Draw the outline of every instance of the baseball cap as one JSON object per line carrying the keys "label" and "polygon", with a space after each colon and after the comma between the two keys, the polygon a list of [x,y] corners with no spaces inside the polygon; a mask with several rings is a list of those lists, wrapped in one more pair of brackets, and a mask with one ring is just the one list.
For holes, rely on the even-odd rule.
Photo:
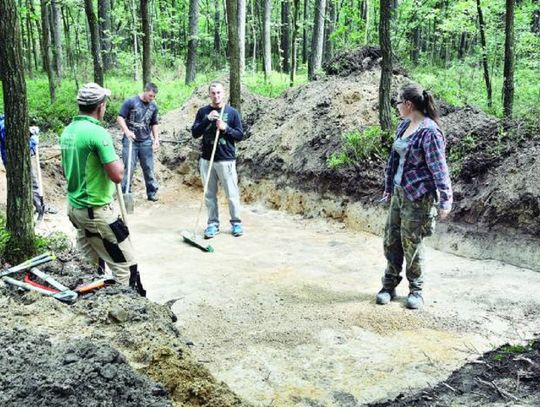
{"label": "baseball cap", "polygon": [[99,85],[95,83],[87,83],[80,88],[78,92],[77,99],[77,103],[80,105],[94,105],[99,103],[103,101],[107,97],[111,96],[111,90],[104,88]]}

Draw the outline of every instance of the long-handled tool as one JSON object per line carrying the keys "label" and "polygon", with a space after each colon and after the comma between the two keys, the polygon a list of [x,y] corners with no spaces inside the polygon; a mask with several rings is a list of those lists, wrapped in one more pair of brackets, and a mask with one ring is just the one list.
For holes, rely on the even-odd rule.
{"label": "long-handled tool", "polygon": [[[192,231],[185,230],[181,232],[183,238],[185,242],[201,249],[206,252],[212,252],[214,251],[213,247],[204,241],[201,237],[196,235],[196,231],[197,229],[204,204],[210,176],[213,165],[215,154],[217,147],[220,131],[217,127],[215,136],[207,173],[204,181],[203,193],[198,213],[194,227]],[[226,103],[224,103],[221,109],[220,113],[219,120],[222,120],[223,115]]]}
{"label": "long-handled tool", "polygon": [[123,197],[126,210],[127,214],[134,214],[134,201],[132,193],[130,191],[132,164],[132,159],[133,143],[131,139],[128,139],[129,144],[128,148],[127,173],[127,179],[125,192]]}
{"label": "long-handled tool", "polygon": [[3,278],[11,274],[18,272],[23,271],[29,268],[38,266],[56,259],[56,257],[50,253],[45,253],[40,255],[39,255],[25,261],[24,262],[0,272],[0,278]]}
{"label": "long-handled tool", "polygon": [[[40,208],[38,214],[37,220],[40,221],[43,219],[45,211],[44,197],[43,192],[43,188],[41,171],[39,153],[39,141],[35,148],[36,171],[38,186],[38,192],[40,203]],[[39,133],[39,129],[33,131],[33,136],[37,138]]]}

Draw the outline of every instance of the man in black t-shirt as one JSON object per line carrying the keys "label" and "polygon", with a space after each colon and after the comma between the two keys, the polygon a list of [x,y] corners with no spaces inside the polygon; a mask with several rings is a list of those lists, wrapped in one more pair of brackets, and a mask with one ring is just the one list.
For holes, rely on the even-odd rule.
{"label": "man in black t-shirt", "polygon": [[[123,104],[120,110],[117,122],[124,134],[122,142],[123,147],[122,156],[124,164],[124,178],[122,181],[122,189],[125,194],[128,179],[127,178],[129,172],[130,179],[129,182],[131,193],[131,179],[138,160],[140,161],[145,181],[147,197],[149,201],[158,201],[156,194],[158,189],[158,184],[154,172],[154,163],[153,154],[159,147],[158,114],[158,108],[154,100],[158,91],[157,86],[152,83],[146,84],[142,93],[126,100]],[[129,146],[132,142],[131,167],[128,172],[128,165]]]}
{"label": "man in black t-shirt", "polygon": [[[209,87],[209,96],[212,103],[198,110],[192,129],[192,134],[194,138],[202,137],[201,148],[202,152],[199,164],[199,168],[203,183],[208,172],[212,151],[217,130],[221,131],[218,137],[214,161],[209,176],[207,190],[205,196],[208,218],[207,226],[203,236],[208,239],[214,237],[219,231],[219,218],[217,198],[218,181],[221,182],[228,200],[232,236],[238,237],[244,234],[240,218],[240,200],[236,169],[236,154],[235,143],[243,139],[243,130],[240,115],[233,107],[225,105],[226,101],[223,83],[214,80]],[[223,116],[220,120],[220,112],[223,107]]]}

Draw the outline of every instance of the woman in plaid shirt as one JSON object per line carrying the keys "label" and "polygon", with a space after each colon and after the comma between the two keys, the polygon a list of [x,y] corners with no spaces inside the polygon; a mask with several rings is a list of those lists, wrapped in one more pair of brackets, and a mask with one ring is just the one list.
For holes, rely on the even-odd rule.
{"label": "woman in plaid shirt", "polygon": [[388,304],[396,295],[395,288],[402,279],[400,275],[404,260],[406,264],[406,276],[409,282],[409,293],[406,306],[411,309],[420,309],[423,305],[422,293],[425,250],[423,240],[433,233],[437,213],[440,219],[446,218],[451,210],[452,200],[452,192],[448,169],[445,157],[445,137],[440,127],[440,123],[433,96],[416,84],[409,84],[402,88],[396,105],[402,120],[398,127],[386,169],[385,188],[383,200],[390,200],[390,206],[384,234],[384,253],[387,260],[387,266],[382,280],[383,287],[376,296],[376,304]]}

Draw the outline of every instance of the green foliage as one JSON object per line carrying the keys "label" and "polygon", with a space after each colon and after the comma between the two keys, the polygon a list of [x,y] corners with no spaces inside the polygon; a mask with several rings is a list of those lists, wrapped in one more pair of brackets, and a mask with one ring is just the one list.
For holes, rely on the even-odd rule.
{"label": "green foliage", "polygon": [[71,250],[71,243],[69,237],[63,232],[56,231],[46,235],[36,235],[36,245],[38,253],[49,251],[55,253],[67,251]]}
{"label": "green foliage", "polygon": [[[78,111],[76,101],[77,87],[73,80],[65,79],[57,89],[55,102],[51,104],[49,96],[48,82],[44,74],[27,81],[27,91],[30,120],[41,127],[42,131],[46,133],[48,131],[57,135],[61,133],[64,126],[68,124]],[[163,80],[156,80],[155,82],[159,89],[157,100],[161,115],[180,106],[191,94],[196,87],[214,78],[215,74],[211,73],[197,76],[196,81],[190,86],[184,84],[184,78],[176,78],[173,72],[162,74]],[[112,90],[112,96],[108,103],[104,121],[108,123],[114,123],[121,105],[125,99],[140,92],[142,87],[142,81],[135,81],[128,77],[111,76],[106,78],[104,86]],[[79,78],[79,86],[94,79],[89,78]],[[0,111],[3,111],[3,101],[0,97]]]}
{"label": "green foliage", "polygon": [[382,132],[380,126],[376,125],[367,127],[361,131],[355,130],[348,132],[343,135],[343,145],[341,150],[331,154],[327,161],[328,167],[336,169],[345,165],[353,165],[367,159],[374,158],[382,161],[388,154],[388,142],[390,137],[389,133]]}
{"label": "green foliage", "polygon": [[[242,81],[248,88],[252,92],[263,96],[272,97],[277,97],[289,88],[290,83],[288,74],[273,72],[266,81],[264,75],[261,71],[256,73],[246,74],[242,79]],[[304,72],[299,72],[295,78],[295,86],[297,86],[307,82],[307,74]]]}
{"label": "green foliage", "polygon": [[3,258],[5,252],[6,246],[9,240],[10,236],[9,232],[6,229],[6,218],[4,212],[0,212],[0,257]]}
{"label": "green foliage", "polygon": [[501,347],[492,358],[496,361],[501,361],[509,357],[513,357],[517,354],[521,354],[533,351],[535,345],[535,341],[531,341],[524,345],[510,345],[508,344]]}

